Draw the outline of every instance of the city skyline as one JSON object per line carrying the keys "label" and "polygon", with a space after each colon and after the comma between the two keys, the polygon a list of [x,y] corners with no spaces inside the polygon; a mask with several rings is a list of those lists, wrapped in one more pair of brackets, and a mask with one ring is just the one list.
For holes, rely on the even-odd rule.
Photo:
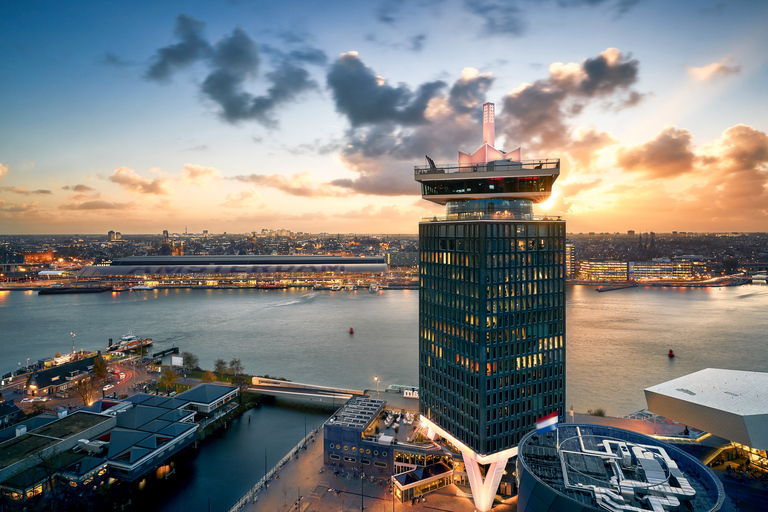
{"label": "city skyline", "polygon": [[389,0],[373,3],[331,2],[323,10],[308,2],[267,5],[244,2],[115,6],[82,4],[22,4],[5,7],[0,26],[2,80],[0,90],[0,222],[4,233],[134,233],[185,232],[245,232],[284,228],[303,232],[416,233],[419,219],[441,213],[443,208],[422,202],[412,166],[427,154],[439,163],[457,161],[456,149],[472,153],[481,145],[479,108],[485,101],[496,103],[496,146],[508,152],[522,146],[522,158],[555,157],[563,162],[557,190],[542,212],[567,216],[570,232],[764,231],[768,220],[768,122],[764,116],[767,36],[761,29],[768,6],[751,2],[636,2],[628,1],[523,3]]}

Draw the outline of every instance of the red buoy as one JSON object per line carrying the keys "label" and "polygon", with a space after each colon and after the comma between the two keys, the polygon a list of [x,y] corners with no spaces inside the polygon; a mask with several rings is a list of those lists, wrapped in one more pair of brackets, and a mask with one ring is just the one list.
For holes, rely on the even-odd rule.
{"label": "red buoy", "polygon": [[672,349],[670,349],[668,353],[668,357],[673,358],[675,355]]}
{"label": "red buoy", "polygon": [[349,333],[350,335],[354,334],[354,329],[351,327],[350,326]]}

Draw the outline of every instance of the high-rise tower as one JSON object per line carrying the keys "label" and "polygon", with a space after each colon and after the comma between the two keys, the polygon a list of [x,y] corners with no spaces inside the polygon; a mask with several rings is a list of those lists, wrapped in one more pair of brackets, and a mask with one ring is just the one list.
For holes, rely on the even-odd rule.
{"label": "high-rise tower", "polygon": [[415,178],[421,185],[423,198],[446,206],[446,216],[423,219],[419,226],[420,252],[419,360],[420,412],[430,438],[440,436],[461,451],[476,507],[481,511],[489,510],[508,460],[517,454],[517,443],[539,418],[554,412],[564,417],[565,389],[565,222],[559,218],[533,216],[533,203],[545,202],[559,173],[559,159],[521,161],[520,149],[507,153],[494,148],[494,104],[484,104],[483,145],[473,154],[459,153],[459,165],[437,165],[427,156],[428,165],[415,167]]}

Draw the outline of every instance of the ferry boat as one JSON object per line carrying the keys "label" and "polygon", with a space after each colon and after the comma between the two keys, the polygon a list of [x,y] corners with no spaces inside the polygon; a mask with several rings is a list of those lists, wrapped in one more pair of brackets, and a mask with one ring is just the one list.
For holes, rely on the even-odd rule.
{"label": "ferry boat", "polygon": [[132,332],[129,332],[120,338],[118,343],[107,348],[107,352],[125,352],[135,350],[144,347],[151,346],[154,341],[150,338],[140,338],[132,334]]}
{"label": "ferry boat", "polygon": [[139,284],[131,287],[130,289],[135,291],[148,290],[152,290],[156,289],[156,287],[147,285],[145,284]]}

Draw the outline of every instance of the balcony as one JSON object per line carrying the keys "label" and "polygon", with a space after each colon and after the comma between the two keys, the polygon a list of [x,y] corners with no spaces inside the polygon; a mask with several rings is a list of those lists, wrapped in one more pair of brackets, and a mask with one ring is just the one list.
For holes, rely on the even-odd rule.
{"label": "balcony", "polygon": [[421,222],[469,221],[486,220],[491,220],[495,221],[504,220],[537,221],[563,221],[562,216],[554,215],[544,215],[522,214],[504,211],[490,213],[484,212],[464,212],[455,214],[439,215],[421,218]]}
{"label": "balcony", "polygon": [[414,166],[415,176],[420,176],[434,174],[471,173],[510,173],[511,175],[530,176],[542,174],[546,175],[559,174],[560,164],[560,159],[538,159],[536,160],[526,160],[518,162],[505,160],[493,161],[483,164],[466,165],[462,166],[456,165],[438,165]]}

